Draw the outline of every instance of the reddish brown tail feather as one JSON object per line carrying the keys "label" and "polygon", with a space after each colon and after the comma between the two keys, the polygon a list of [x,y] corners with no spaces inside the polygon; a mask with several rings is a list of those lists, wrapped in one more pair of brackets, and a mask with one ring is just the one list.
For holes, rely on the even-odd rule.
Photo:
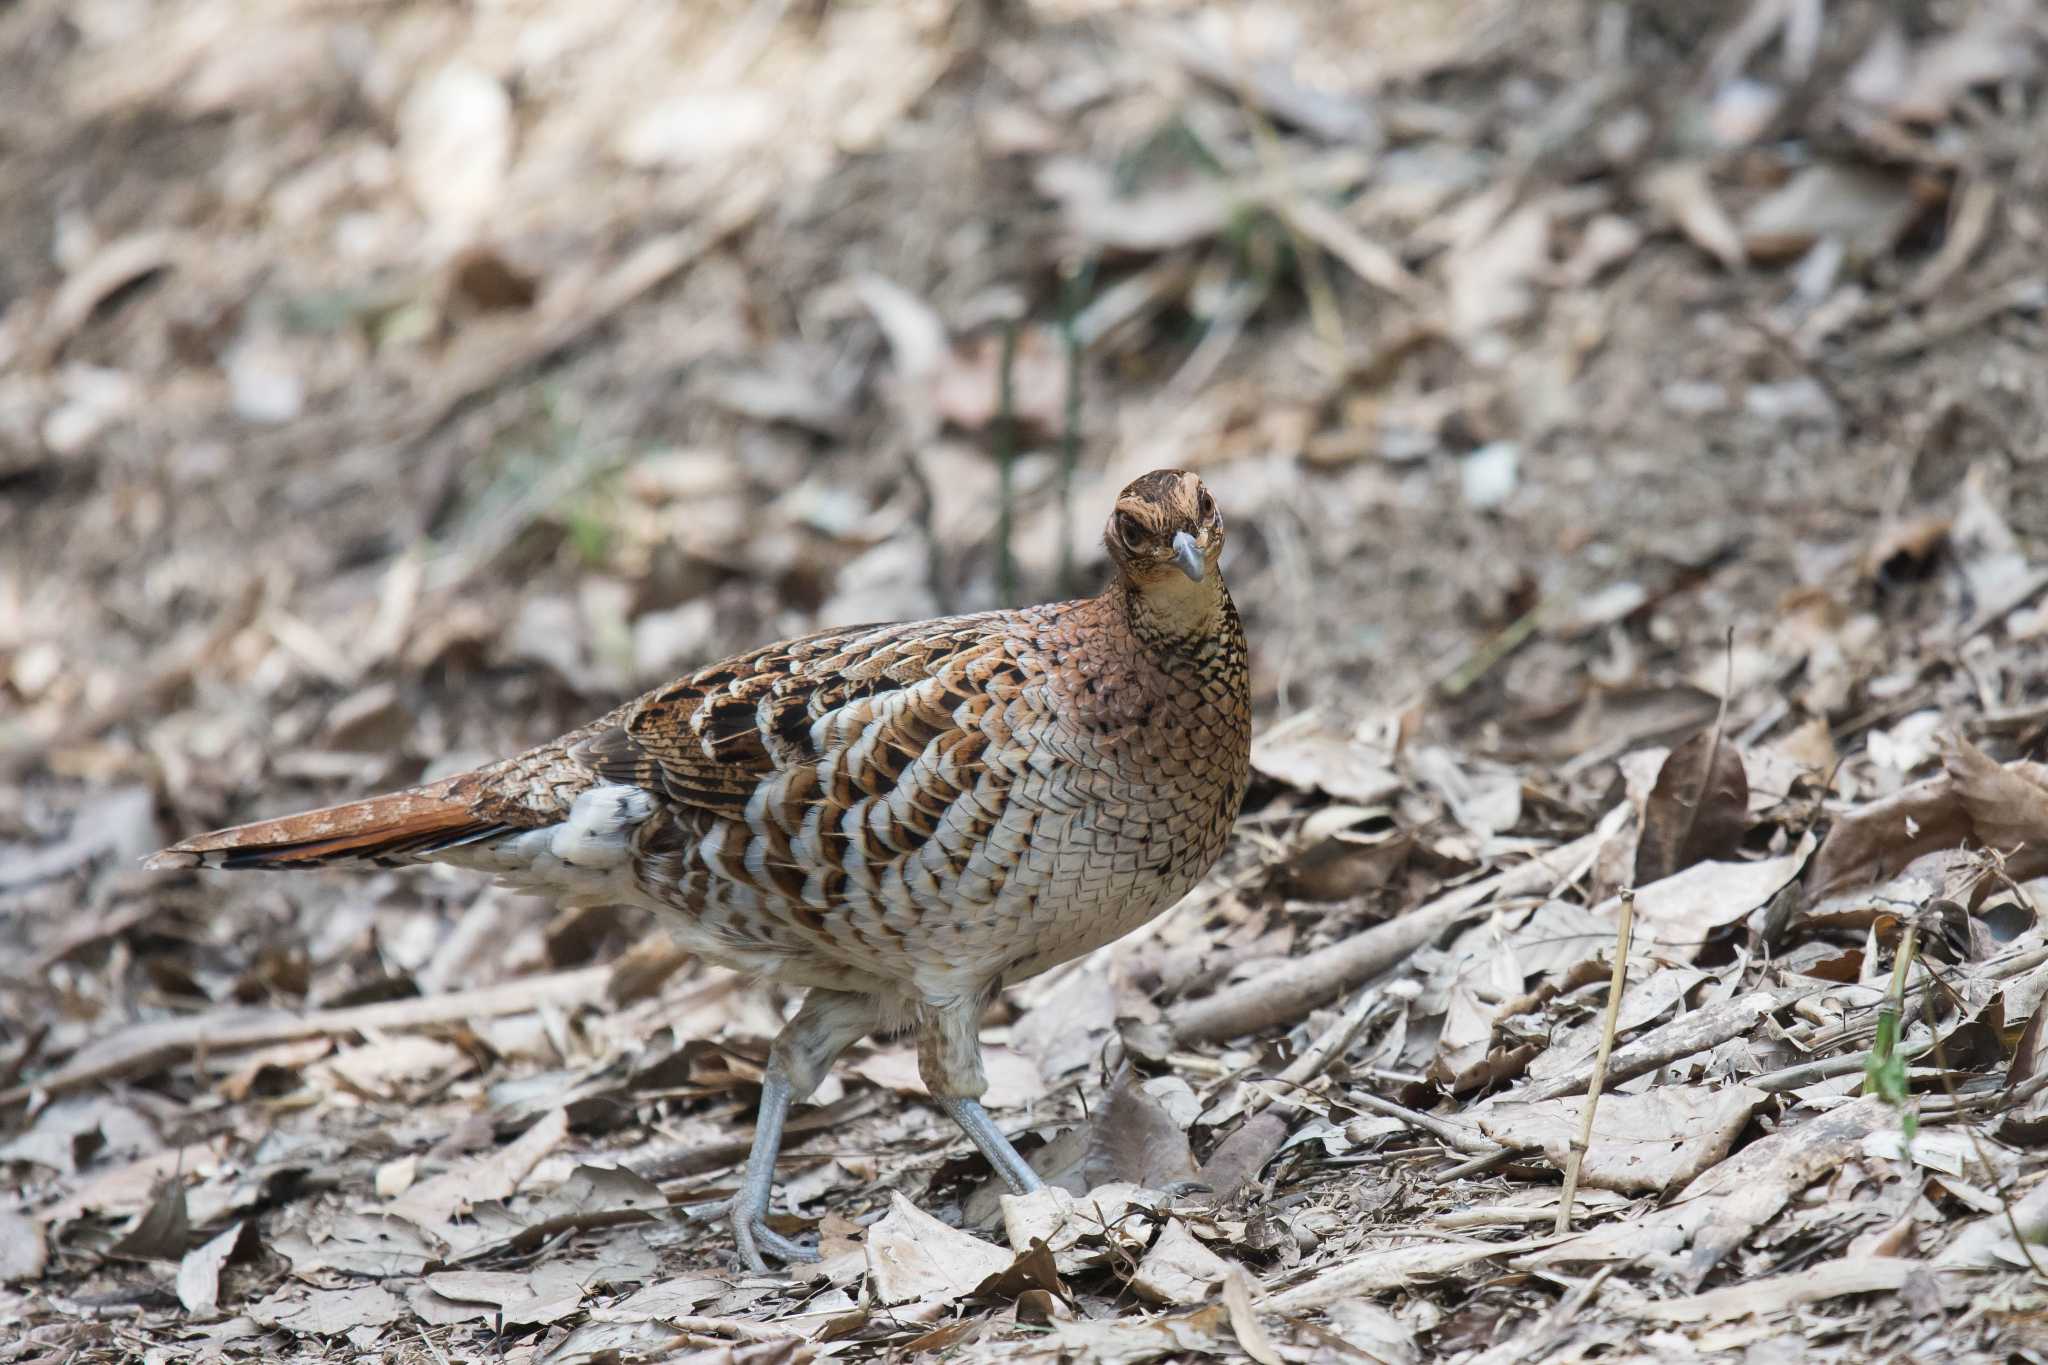
{"label": "reddish brown tail feather", "polygon": [[410,856],[485,838],[508,828],[503,823],[480,816],[471,797],[471,774],[441,782],[331,807],[228,828],[190,838],[148,857],[144,866],[153,870],[197,867],[242,868],[292,868],[355,860],[378,861]]}

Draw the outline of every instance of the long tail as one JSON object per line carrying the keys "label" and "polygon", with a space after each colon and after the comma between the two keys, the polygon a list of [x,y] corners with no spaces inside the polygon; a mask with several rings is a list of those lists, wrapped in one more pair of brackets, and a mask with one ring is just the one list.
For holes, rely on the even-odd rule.
{"label": "long tail", "polygon": [[355,861],[392,864],[493,837],[519,828],[478,810],[478,773],[465,773],[439,782],[332,807],[224,829],[190,838],[150,856],[144,866],[156,870],[200,867],[285,869]]}

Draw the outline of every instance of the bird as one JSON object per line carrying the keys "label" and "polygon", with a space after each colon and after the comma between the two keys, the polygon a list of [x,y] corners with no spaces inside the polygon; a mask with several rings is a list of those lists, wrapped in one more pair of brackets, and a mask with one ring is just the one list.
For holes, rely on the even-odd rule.
{"label": "bird", "polygon": [[1250,665],[1245,632],[1218,565],[1226,534],[1216,502],[1197,474],[1168,468],[1139,476],[1117,496],[1103,535],[1113,572],[1101,592],[1086,598],[914,622],[832,629],[767,645],[698,669],[560,737],[502,761],[369,799],[196,835],[146,859],[152,869],[453,865],[568,904],[648,907],[686,952],[807,993],[770,1048],[750,1153],[729,1216],[740,1259],[751,1269],[817,1258],[812,1248],[769,1227],[774,1171],[789,1106],[809,1096],[844,1050],[871,1034],[915,1033],[922,1083],[1014,1194],[1037,1191],[1041,1180],[984,1109],[979,1020],[999,990],[1117,939],[1159,916],[1190,891],[1222,854],[1249,787],[1251,726]]}

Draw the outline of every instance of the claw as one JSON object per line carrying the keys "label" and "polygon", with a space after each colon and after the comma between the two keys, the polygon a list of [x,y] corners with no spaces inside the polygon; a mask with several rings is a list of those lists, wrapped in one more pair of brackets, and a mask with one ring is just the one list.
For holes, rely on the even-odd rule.
{"label": "claw", "polygon": [[736,1205],[733,1214],[733,1228],[741,1259],[755,1273],[772,1273],[769,1257],[787,1264],[814,1263],[822,1259],[816,1248],[774,1231],[761,1216],[746,1216]]}

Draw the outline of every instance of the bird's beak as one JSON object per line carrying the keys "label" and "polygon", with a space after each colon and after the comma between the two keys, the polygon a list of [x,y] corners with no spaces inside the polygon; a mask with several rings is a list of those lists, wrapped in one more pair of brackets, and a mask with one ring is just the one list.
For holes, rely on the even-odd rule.
{"label": "bird's beak", "polygon": [[1206,569],[1205,558],[1194,536],[1186,531],[1175,532],[1172,542],[1175,562],[1191,581],[1199,583],[1203,580]]}

